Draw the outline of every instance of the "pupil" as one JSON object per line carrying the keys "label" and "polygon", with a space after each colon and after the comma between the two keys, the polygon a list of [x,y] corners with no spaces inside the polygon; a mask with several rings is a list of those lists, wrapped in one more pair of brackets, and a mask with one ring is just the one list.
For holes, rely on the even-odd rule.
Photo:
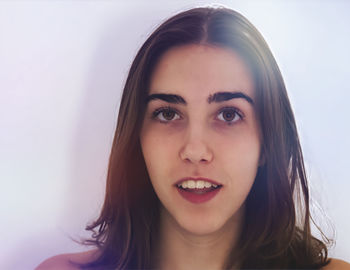
{"label": "pupil", "polygon": [[230,116],[228,117],[231,121],[233,119],[231,119],[234,114],[231,112],[227,112],[223,115],[228,116],[226,115]]}
{"label": "pupil", "polygon": [[171,120],[172,119],[171,115],[172,117],[173,112],[169,111],[165,111],[164,115],[167,120]]}

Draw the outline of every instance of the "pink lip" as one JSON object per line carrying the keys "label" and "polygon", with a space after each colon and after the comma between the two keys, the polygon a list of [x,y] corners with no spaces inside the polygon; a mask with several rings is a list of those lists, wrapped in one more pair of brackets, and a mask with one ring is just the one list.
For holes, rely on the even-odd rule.
{"label": "pink lip", "polygon": [[[206,202],[214,198],[221,189],[222,185],[214,180],[202,177],[184,177],[176,182],[174,185],[175,186],[177,190],[183,198],[193,203],[197,204]],[[187,180],[201,180],[209,182],[218,186],[216,189],[200,194],[179,188],[178,185],[182,183],[182,182]]]}
{"label": "pink lip", "polygon": [[215,181],[214,180],[202,177],[185,177],[177,181],[174,185],[176,186],[180,184],[184,181],[189,180],[201,180],[206,181],[219,186],[222,186],[222,184]]}
{"label": "pink lip", "polygon": [[177,187],[177,189],[181,196],[185,199],[192,203],[198,204],[207,202],[215,197],[221,189],[221,187],[219,187],[213,190],[200,194],[196,193],[192,191],[188,191],[181,188]]}

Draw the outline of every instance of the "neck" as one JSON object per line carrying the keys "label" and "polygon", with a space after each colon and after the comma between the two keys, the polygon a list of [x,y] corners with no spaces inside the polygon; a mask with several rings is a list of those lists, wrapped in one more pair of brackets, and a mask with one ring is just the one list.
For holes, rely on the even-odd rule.
{"label": "neck", "polygon": [[154,263],[156,269],[167,270],[191,270],[196,269],[207,270],[223,269],[224,264],[230,253],[234,250],[241,231],[242,218],[244,214],[244,205],[235,215],[230,218],[220,230],[204,235],[197,235],[187,231],[179,226],[172,216],[162,206],[160,214],[160,231],[154,259]]}

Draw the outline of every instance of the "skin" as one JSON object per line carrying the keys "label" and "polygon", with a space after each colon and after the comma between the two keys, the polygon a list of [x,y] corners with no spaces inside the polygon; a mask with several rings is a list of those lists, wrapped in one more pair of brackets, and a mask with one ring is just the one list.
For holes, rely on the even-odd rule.
{"label": "skin", "polygon": [[[152,184],[162,204],[161,217],[161,234],[158,255],[155,259],[160,269],[220,269],[231,246],[235,243],[241,229],[242,218],[244,217],[244,202],[254,182],[260,159],[261,136],[253,105],[242,98],[233,99],[219,103],[208,104],[207,97],[219,91],[238,91],[248,96],[254,101],[254,83],[250,72],[239,55],[232,50],[203,45],[188,45],[171,49],[163,55],[152,74],[149,94],[161,93],[181,95],[188,105],[170,104],[162,100],[153,100],[148,104],[140,135],[141,147]],[[205,203],[195,204],[183,199],[174,184],[177,180],[188,176],[200,176],[212,179],[223,185],[217,196]],[[158,108],[168,105],[175,109],[179,113],[160,113],[156,118],[152,118],[152,112]],[[237,114],[220,113],[223,107],[233,107],[238,109],[243,119]],[[158,121],[168,121],[167,125]]]}

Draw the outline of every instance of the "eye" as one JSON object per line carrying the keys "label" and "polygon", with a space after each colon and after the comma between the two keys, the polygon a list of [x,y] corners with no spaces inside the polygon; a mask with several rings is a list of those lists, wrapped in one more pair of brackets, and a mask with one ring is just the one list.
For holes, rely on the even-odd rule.
{"label": "eye", "polygon": [[[237,109],[233,107],[224,107],[219,111],[218,116],[219,120],[224,122],[228,125],[231,125],[238,121],[242,120],[243,116],[241,112]],[[180,118],[179,114],[177,110],[170,107],[163,107],[156,109],[152,114],[152,119],[155,119],[164,124],[167,124],[173,120],[174,120],[174,116],[178,115],[179,116],[175,118],[175,120]],[[222,115],[224,117],[219,117]]]}
{"label": "eye", "polygon": [[[163,107],[156,109],[152,114],[152,119],[156,119],[156,117],[159,122],[166,124],[172,120],[175,114],[178,114],[176,110],[170,107]],[[158,117],[159,116],[161,117]]]}
{"label": "eye", "polygon": [[[218,118],[221,120],[221,119],[229,125],[231,125],[236,122],[243,119],[243,116],[239,110],[233,107],[225,107],[220,110]],[[221,114],[224,117],[220,117]]]}

